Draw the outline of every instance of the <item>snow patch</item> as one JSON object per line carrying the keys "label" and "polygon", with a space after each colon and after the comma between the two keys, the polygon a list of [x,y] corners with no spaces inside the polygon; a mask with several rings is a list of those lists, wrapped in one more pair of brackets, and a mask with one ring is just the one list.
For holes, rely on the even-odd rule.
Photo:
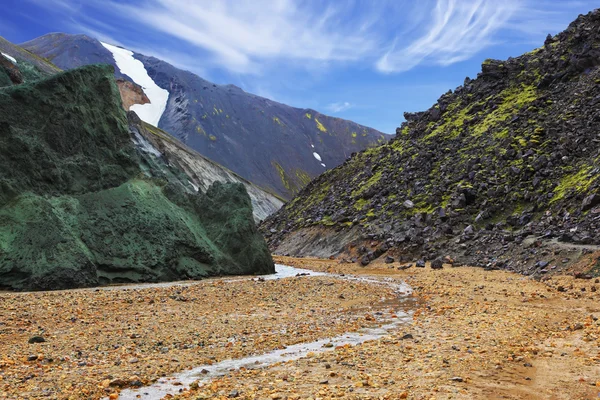
{"label": "snow patch", "polygon": [[135,104],[130,107],[130,110],[135,112],[142,120],[152,125],[157,126],[166,108],[169,92],[159,87],[150,77],[142,62],[133,57],[134,53],[128,50],[101,42],[104,47],[111,52],[116,63],[121,73],[130,77],[134,82],[142,87],[150,102],[149,104]]}
{"label": "snow patch", "polygon": [[320,155],[318,153],[314,152],[313,151],[313,155],[315,158],[316,159],[320,162],[322,161],[322,159]]}
{"label": "snow patch", "polygon": [[314,144],[311,144],[311,146],[314,150],[315,147]]}
{"label": "snow patch", "polygon": [[323,163],[321,163],[321,166],[325,168],[326,168],[326,165]]}
{"label": "snow patch", "polygon": [[17,64],[17,60],[11,56],[5,53],[1,53],[4,57],[11,61],[13,64]]}
{"label": "snow patch", "polygon": [[155,148],[150,142],[136,131],[134,129],[134,136],[132,139],[135,145],[142,151],[153,155],[157,157],[161,157],[162,153]]}
{"label": "snow patch", "polygon": [[190,181],[188,179],[189,184],[192,186],[195,191],[195,192],[199,192],[200,190],[200,188]]}

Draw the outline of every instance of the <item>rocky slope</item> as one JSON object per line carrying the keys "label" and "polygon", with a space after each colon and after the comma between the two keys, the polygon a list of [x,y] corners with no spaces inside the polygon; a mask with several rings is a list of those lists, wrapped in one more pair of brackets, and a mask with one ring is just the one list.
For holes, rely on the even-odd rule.
{"label": "rocky slope", "polygon": [[[141,61],[150,78],[161,88],[168,91],[168,100],[158,126],[201,154],[233,171],[249,181],[287,198],[296,193],[314,177],[340,164],[353,153],[387,140],[387,136],[373,129],[348,121],[323,115],[313,110],[295,108],[247,93],[232,85],[216,85],[189,72],[178,69],[161,60],[134,53],[135,60]],[[83,35],[71,35],[55,33],[46,35],[23,44],[24,48],[51,61],[62,69],[68,69],[94,63],[106,63],[117,66],[112,53],[101,42]],[[127,76],[116,67],[117,77],[135,81],[135,77]]]}
{"label": "rocky slope", "polygon": [[561,250],[536,251],[543,242],[553,240],[567,246],[593,247],[600,244],[600,49],[600,14],[598,10],[579,18],[557,36],[547,38],[544,46],[522,56],[504,61],[486,60],[476,80],[466,79],[464,85],[443,95],[434,106],[425,112],[405,114],[405,121],[389,143],[360,153],[339,167],[324,174],[309,185],[279,212],[267,220],[262,227],[275,251],[279,253],[327,256],[344,252],[360,258],[364,264],[387,252],[402,257],[417,257],[442,262],[442,258],[492,268],[506,268],[539,276],[570,260],[560,256]]}
{"label": "rocky slope", "polygon": [[[244,185],[251,199],[254,217],[257,222],[261,221],[281,208],[285,201],[273,194],[269,193],[246,180],[233,172],[210,160],[188,147],[162,130],[137,119],[138,123],[129,129],[146,139],[151,146],[159,152],[166,162],[184,171],[195,189],[205,191],[215,182],[225,182],[240,183]],[[136,119],[135,113],[130,112],[131,117]]]}
{"label": "rocky slope", "polygon": [[112,67],[95,65],[65,72],[40,80],[0,89],[0,286],[18,289],[56,289],[122,282],[139,282],[198,278],[218,274],[267,273],[275,270],[263,237],[257,232],[253,219],[250,199],[242,184],[213,184],[205,192],[197,193],[184,172],[166,162],[164,158],[135,135],[135,129],[143,129],[132,114],[128,121],[122,106]]}

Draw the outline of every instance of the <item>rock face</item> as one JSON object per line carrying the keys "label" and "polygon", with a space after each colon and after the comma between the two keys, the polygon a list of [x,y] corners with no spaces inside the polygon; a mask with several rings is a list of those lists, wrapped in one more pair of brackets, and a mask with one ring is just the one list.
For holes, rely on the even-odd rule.
{"label": "rock face", "polygon": [[[370,128],[348,121],[323,115],[313,110],[295,108],[247,93],[234,85],[217,85],[203,79],[192,73],[178,69],[163,61],[135,53],[134,58],[142,62],[150,77],[159,87],[169,92],[168,102],[158,126],[196,151],[253,183],[287,199],[293,196],[313,178],[345,161],[353,153],[388,140],[389,136]],[[93,63],[104,63],[116,65],[112,54],[98,41],[83,35],[71,35],[55,33],[43,36],[21,45],[26,49],[53,62],[59,67],[66,70]],[[122,74],[117,68],[117,78],[132,79]]]}
{"label": "rock face", "polygon": [[[255,227],[250,199],[242,184],[214,184],[204,193],[196,193],[184,172],[167,164],[163,158],[138,142],[130,130],[110,66],[88,66],[30,83],[0,89],[0,286],[16,289],[59,289],[120,282],[149,282],[197,278],[219,274],[249,274],[274,272],[274,265],[264,240]],[[135,126],[136,122],[133,117],[129,124]]]}
{"label": "rock face", "polygon": [[160,129],[140,121],[134,113],[129,112],[137,122],[130,126],[131,130],[145,138],[155,149],[159,151],[166,162],[185,172],[192,184],[201,191],[207,190],[215,182],[225,182],[240,183],[244,185],[251,199],[255,221],[259,222],[278,210],[284,203],[280,198],[260,188],[231,171],[201,155]]}
{"label": "rock face", "polygon": [[150,101],[144,92],[142,87],[130,81],[128,81],[122,78],[117,78],[117,84],[121,97],[124,109],[129,110],[132,105],[137,104],[146,104],[150,102]]}
{"label": "rock face", "polygon": [[[543,47],[522,56],[504,61],[486,60],[476,80],[466,79],[463,86],[443,95],[433,107],[425,112],[405,114],[406,121],[397,131],[396,137],[387,144],[367,150],[310,183],[297,197],[261,226],[273,249],[296,255],[305,253],[307,249],[294,245],[293,238],[306,235],[318,236],[330,247],[337,240],[336,252],[366,243],[383,244],[406,256],[431,260],[447,256],[472,265],[493,266],[533,273],[530,251],[520,244],[530,235],[588,245],[600,243],[600,133],[600,10],[577,19],[566,31],[548,39]],[[351,240],[345,233],[356,232]]]}

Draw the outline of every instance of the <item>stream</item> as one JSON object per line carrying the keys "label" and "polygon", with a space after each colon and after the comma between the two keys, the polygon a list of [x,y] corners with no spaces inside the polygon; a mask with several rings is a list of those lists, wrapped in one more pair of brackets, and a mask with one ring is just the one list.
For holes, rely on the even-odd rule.
{"label": "stream", "polygon": [[[392,330],[409,323],[412,319],[412,311],[402,311],[415,300],[409,296],[413,290],[406,284],[389,279],[379,279],[324,273],[281,265],[276,265],[276,273],[257,277],[233,279],[273,280],[294,277],[304,277],[327,276],[350,281],[366,282],[377,285],[383,285],[393,288],[397,295],[396,299],[373,304],[371,309],[377,317],[378,326],[347,333],[334,337],[311,342],[297,344],[263,354],[247,356],[243,358],[226,360],[210,365],[202,365],[182,372],[167,378],[162,378],[150,386],[133,389],[126,389],[120,392],[119,400],[154,399],[160,399],[168,395],[174,395],[188,388],[195,382],[200,386],[207,383],[214,378],[226,375],[232,371],[242,368],[251,369],[268,367],[272,364],[294,360],[307,356],[310,352],[315,353],[333,351],[337,346],[355,345],[385,337]],[[397,318],[384,318],[383,315],[391,315],[385,310],[395,312]],[[232,281],[231,278],[224,281]]]}

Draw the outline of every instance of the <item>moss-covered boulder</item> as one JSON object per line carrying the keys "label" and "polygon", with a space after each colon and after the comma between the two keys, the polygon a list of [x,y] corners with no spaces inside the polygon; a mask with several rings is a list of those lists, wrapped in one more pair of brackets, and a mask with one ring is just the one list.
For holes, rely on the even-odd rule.
{"label": "moss-covered boulder", "polygon": [[215,184],[205,193],[197,193],[186,185],[185,174],[170,167],[159,157],[143,153],[134,145],[113,76],[112,66],[88,66],[35,82],[0,89],[0,286],[17,289],[59,289],[122,282],[148,282],[198,278],[219,274],[249,274],[274,272],[274,265],[263,238],[254,225],[250,198],[241,184]]}

